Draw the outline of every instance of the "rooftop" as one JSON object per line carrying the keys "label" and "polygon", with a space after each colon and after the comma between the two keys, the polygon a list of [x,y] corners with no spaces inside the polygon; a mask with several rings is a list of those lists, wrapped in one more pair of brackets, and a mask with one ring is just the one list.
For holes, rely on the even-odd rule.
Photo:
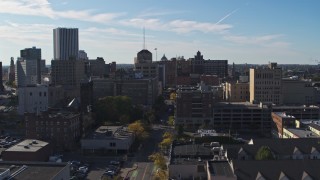
{"label": "rooftop", "polygon": [[292,133],[301,138],[307,137],[310,138],[320,138],[320,136],[314,133],[309,130],[307,130],[303,128],[304,129],[300,128],[286,128],[288,131]]}
{"label": "rooftop", "polygon": [[35,140],[27,139],[11,147],[4,151],[26,152],[35,152],[48,145],[49,143],[43,141],[37,140]]}
{"label": "rooftop", "polygon": [[294,116],[288,115],[284,112],[273,112],[273,113],[282,118],[296,118]]}
{"label": "rooftop", "polygon": [[[67,163],[44,163],[36,162],[38,163],[26,162],[16,162],[4,161],[0,161],[0,169],[10,169],[10,171],[11,175],[15,173],[17,173],[17,175],[12,179],[17,180],[38,180],[51,179],[55,177],[61,170],[67,166],[68,166]],[[23,167],[26,168],[19,173],[18,174],[18,170]]]}
{"label": "rooftop", "polygon": [[234,177],[234,175],[231,168],[230,163],[229,165],[228,161],[208,161],[209,169],[211,176],[221,176],[230,177]]}
{"label": "rooftop", "polygon": [[87,137],[84,139],[122,139],[127,138],[132,135],[132,133],[128,131],[127,132],[127,128],[122,126],[101,126],[98,128],[92,133]]}
{"label": "rooftop", "polygon": [[302,160],[280,160],[274,161],[262,160],[258,161],[254,160],[233,160],[233,166],[235,174],[239,180],[256,180],[259,173],[265,179],[280,179],[281,174],[284,174],[288,179],[293,180],[300,180],[307,175],[312,179],[316,179],[320,177],[320,172],[318,168],[320,165],[320,161],[316,160],[309,160],[306,159]]}

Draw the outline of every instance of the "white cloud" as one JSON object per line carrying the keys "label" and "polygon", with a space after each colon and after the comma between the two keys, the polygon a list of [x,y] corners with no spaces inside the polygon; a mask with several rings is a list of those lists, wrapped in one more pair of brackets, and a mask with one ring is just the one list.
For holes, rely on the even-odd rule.
{"label": "white cloud", "polygon": [[188,33],[194,31],[198,31],[206,33],[212,32],[217,33],[221,33],[226,31],[232,28],[232,25],[228,24],[203,23],[201,22],[194,21],[180,20],[175,20],[168,22],[162,22],[158,19],[152,18],[147,19],[137,18],[133,18],[135,19],[131,19],[123,21],[120,23],[123,25],[141,28],[144,27],[148,29],[150,29],[160,31],[169,31],[179,33]]}
{"label": "white cloud", "polygon": [[96,14],[91,11],[93,10],[74,10],[60,11],[54,10],[48,0],[0,0],[0,13],[15,14],[20,15],[41,16],[48,17],[53,19],[58,18],[64,18],[78,20],[83,21],[87,21],[101,23],[106,23],[116,18],[125,14],[126,13],[100,13]]}
{"label": "white cloud", "polygon": [[235,35],[224,36],[224,39],[231,42],[238,44],[255,45],[265,46],[276,47],[287,47],[291,44],[287,42],[281,40],[281,36],[282,37],[284,36],[280,34],[269,34],[271,35],[255,36],[233,36]]}

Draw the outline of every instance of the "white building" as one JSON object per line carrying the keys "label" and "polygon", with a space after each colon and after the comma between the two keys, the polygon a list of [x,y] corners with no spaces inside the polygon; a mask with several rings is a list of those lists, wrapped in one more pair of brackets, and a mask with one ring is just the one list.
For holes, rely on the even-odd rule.
{"label": "white building", "polygon": [[48,86],[46,85],[29,85],[27,86],[18,88],[18,97],[19,101],[18,110],[18,114],[22,115],[26,112],[30,113],[34,113],[42,111],[46,111],[48,108]]}
{"label": "white building", "polygon": [[39,60],[26,60],[22,58],[18,58],[15,68],[15,75],[16,85],[19,87],[23,87],[29,85],[34,85],[38,83],[41,83],[41,75],[45,69],[45,60],[40,60],[40,62],[37,61]]}

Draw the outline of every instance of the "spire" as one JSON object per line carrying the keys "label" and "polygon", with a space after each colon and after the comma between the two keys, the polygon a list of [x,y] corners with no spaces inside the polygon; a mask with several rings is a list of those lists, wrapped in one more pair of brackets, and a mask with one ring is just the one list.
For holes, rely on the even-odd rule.
{"label": "spire", "polygon": [[145,44],[145,27],[143,27],[143,49],[146,49]]}

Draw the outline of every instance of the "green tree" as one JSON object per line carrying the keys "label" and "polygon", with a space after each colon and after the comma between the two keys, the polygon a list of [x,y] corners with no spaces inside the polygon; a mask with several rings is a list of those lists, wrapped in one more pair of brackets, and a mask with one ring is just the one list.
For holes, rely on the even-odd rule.
{"label": "green tree", "polygon": [[95,105],[95,109],[97,121],[102,123],[109,122],[115,123],[116,122],[122,121],[123,123],[127,123],[132,121],[134,119],[131,119],[131,114],[133,114],[133,109],[134,109],[130,98],[126,96],[108,96],[103,98],[99,99]]}
{"label": "green tree", "polygon": [[271,149],[267,146],[261,146],[257,152],[255,156],[255,159],[258,160],[272,160],[274,159]]}

